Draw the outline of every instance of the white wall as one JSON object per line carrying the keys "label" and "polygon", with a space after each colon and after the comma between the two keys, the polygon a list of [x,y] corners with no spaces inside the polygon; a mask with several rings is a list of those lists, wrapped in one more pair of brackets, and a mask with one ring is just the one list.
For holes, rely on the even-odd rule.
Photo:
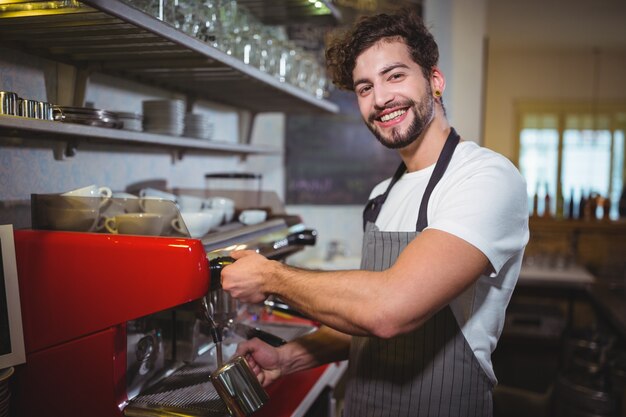
{"label": "white wall", "polygon": [[[535,0],[488,0],[487,29],[489,39],[486,96],[485,145],[509,157],[513,162],[517,162],[515,115],[515,103],[521,100],[572,101],[608,100],[626,102],[626,80],[624,76],[626,64],[626,3],[622,0],[605,0],[598,2],[590,2],[586,0],[551,1]],[[594,67],[597,63],[599,71],[599,89],[593,92]]]}
{"label": "white wall", "polygon": [[483,144],[482,122],[483,118],[483,92],[484,42],[486,31],[487,0],[425,0],[424,5],[424,19],[427,25],[432,31],[439,46],[440,54],[440,66],[446,78],[446,89],[443,95],[448,117],[451,123],[464,139],[471,140]]}
{"label": "white wall", "polygon": [[[575,49],[558,49],[494,48],[489,54],[486,119],[485,145],[505,155],[515,162],[517,161],[515,106],[517,102],[527,100],[560,102],[585,101],[589,102],[595,99],[602,101],[620,101],[626,104],[626,81],[623,76],[626,65],[626,50],[602,50],[598,57],[591,48]],[[599,79],[598,90],[595,94],[593,90],[594,69],[596,58],[599,64]]]}

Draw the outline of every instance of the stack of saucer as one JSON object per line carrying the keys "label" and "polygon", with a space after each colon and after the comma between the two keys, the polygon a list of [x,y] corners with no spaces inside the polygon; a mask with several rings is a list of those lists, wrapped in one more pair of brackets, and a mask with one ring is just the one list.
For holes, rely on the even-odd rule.
{"label": "stack of saucer", "polygon": [[184,136],[202,139],[211,139],[213,131],[213,125],[209,121],[209,117],[204,114],[187,113],[184,118]]}
{"label": "stack of saucer", "polygon": [[132,112],[115,112],[119,119],[123,123],[122,128],[126,130],[137,131],[142,131],[143,129],[142,124],[143,126],[143,116],[140,114]]}
{"label": "stack of saucer", "polygon": [[184,126],[185,103],[181,100],[147,100],[143,101],[144,131],[152,133],[180,136],[183,132]]}

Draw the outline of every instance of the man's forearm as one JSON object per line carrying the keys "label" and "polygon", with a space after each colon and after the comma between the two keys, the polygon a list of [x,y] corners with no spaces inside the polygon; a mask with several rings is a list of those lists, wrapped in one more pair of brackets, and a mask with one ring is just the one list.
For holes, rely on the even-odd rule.
{"label": "man's forearm", "polygon": [[283,368],[283,373],[287,374],[333,362],[339,361],[347,359],[350,345],[351,336],[339,332],[323,325],[318,331],[295,340],[279,348],[284,359]]}
{"label": "man's forearm", "polygon": [[377,293],[371,288],[375,284],[372,276],[379,273],[368,271],[323,271],[305,270],[275,262],[272,269],[267,272],[268,293],[277,295],[291,306],[308,316],[332,328],[344,333],[352,335],[370,335],[375,327],[370,323],[375,323],[377,297],[372,295]]}

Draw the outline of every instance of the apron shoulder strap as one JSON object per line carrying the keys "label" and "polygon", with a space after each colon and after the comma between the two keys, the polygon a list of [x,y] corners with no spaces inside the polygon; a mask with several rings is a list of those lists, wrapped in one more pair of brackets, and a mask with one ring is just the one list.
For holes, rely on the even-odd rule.
{"label": "apron shoulder strap", "polygon": [[401,162],[394,174],[389,185],[384,193],[377,196],[369,200],[365,207],[363,211],[363,228],[365,231],[365,227],[368,222],[376,223],[375,222],[384,203],[385,202],[390,191],[395,184],[402,176],[406,171],[406,167],[404,163],[405,162]]}

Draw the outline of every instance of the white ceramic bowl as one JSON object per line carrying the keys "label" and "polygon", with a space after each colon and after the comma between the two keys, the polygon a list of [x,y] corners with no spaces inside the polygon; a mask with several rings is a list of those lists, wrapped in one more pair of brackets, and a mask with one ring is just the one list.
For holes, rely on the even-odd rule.
{"label": "white ceramic bowl", "polygon": [[190,212],[181,212],[179,217],[172,220],[171,225],[177,231],[182,234],[187,234],[187,231],[192,238],[200,238],[207,234],[211,229],[219,225],[221,221],[221,217],[219,211],[208,211]]}
{"label": "white ceramic bowl", "polygon": [[219,209],[223,210],[224,216],[224,221],[227,223],[232,221],[234,216],[235,210],[235,204],[234,200],[224,197],[212,197],[205,200],[205,207],[215,209]]}
{"label": "white ceramic bowl", "polygon": [[116,192],[112,194],[111,204],[107,210],[107,215],[111,214],[114,215],[125,213],[136,213],[141,211],[139,204],[139,198],[135,195],[123,192]]}
{"label": "white ceramic bowl", "polygon": [[267,217],[267,213],[265,210],[255,209],[247,209],[249,210],[244,210],[239,214],[238,220],[242,223],[246,225],[253,225],[261,223],[265,221]]}
{"label": "white ceramic bowl", "polygon": [[180,207],[181,211],[193,212],[194,211],[201,211],[205,203],[205,198],[189,195],[178,195],[177,200]]}

